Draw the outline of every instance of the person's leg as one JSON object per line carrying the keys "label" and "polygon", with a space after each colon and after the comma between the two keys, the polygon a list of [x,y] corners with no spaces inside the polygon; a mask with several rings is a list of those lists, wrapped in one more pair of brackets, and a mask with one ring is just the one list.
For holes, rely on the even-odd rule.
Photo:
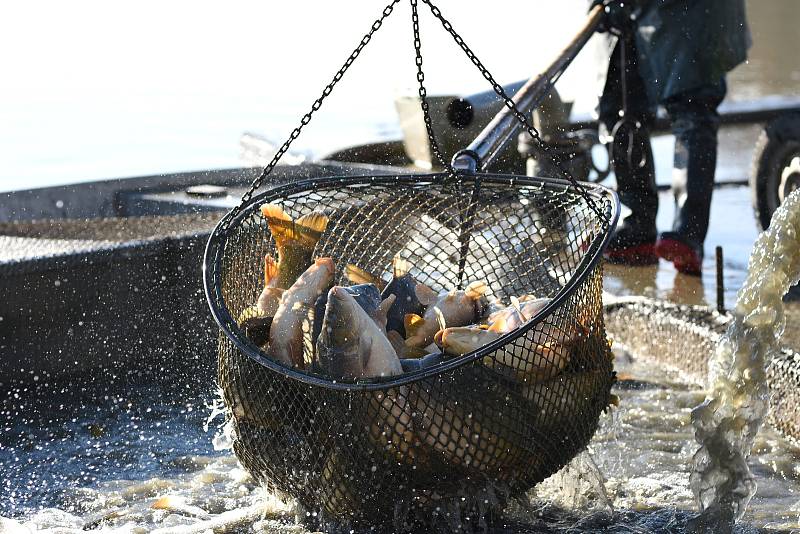
{"label": "person's leg", "polygon": [[702,87],[672,98],[665,102],[675,140],[673,180],[673,192],[675,200],[675,216],[671,232],[665,232],[660,236],[656,251],[659,256],[673,262],[678,270],[687,274],[700,274],[702,265],[703,245],[708,229],[717,153],[717,134],[719,123],[717,108],[725,96],[726,88],[724,79],[717,84]]}
{"label": "person's leg", "polygon": [[658,204],[652,152],[647,127],[653,120],[653,109],[649,102],[644,84],[636,66],[637,54],[634,39],[619,39],[612,54],[605,85],[599,108],[600,121],[609,133],[613,133],[622,118],[623,100],[623,90],[620,80],[622,70],[619,48],[625,45],[627,66],[626,87],[627,126],[637,121],[644,128],[634,131],[629,128],[616,129],[619,141],[627,140],[622,130],[627,129],[634,137],[639,155],[631,159],[617,152],[611,161],[617,183],[617,190],[620,201],[632,211],[617,227],[606,251],[605,257],[612,262],[635,264],[649,264],[658,262],[654,249],[657,235],[655,222]]}

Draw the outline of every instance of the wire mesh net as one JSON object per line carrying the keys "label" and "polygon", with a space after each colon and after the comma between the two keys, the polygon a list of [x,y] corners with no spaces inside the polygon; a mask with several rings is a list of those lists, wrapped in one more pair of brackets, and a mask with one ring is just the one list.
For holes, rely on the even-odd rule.
{"label": "wire mesh net", "polygon": [[[590,197],[610,221],[616,217],[616,201],[599,186],[588,186],[589,197],[576,193],[565,181],[486,175],[449,180],[443,175],[315,179],[261,193],[213,232],[206,256],[206,285],[212,311],[223,329],[219,344],[219,379],[234,425],[234,451],[244,466],[270,489],[293,497],[306,509],[347,524],[394,521],[416,511],[440,509],[452,503],[501,506],[562,467],[588,443],[609,400],[614,374],[602,316],[602,269],[598,260],[609,231],[586,200]],[[332,257],[336,265],[335,284],[349,285],[341,267],[352,263],[372,273],[389,272],[393,258],[399,256],[411,263],[416,279],[437,291],[448,291],[478,280],[486,282],[491,297],[507,303],[511,297],[551,297],[550,305],[527,323],[487,346],[461,356],[445,356],[435,364],[395,376],[349,382],[335,381],[312,366],[305,372],[276,363],[246,335],[235,319],[257,299],[264,285],[264,256],[277,254],[275,242],[258,207],[266,203],[278,204],[294,219],[313,211],[326,213],[330,221],[315,250],[315,256]]]}

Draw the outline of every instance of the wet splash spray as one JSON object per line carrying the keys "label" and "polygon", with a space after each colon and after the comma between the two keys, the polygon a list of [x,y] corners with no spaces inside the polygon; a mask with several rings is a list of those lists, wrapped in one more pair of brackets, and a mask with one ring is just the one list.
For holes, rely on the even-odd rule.
{"label": "wet splash spray", "polygon": [[788,197],[774,215],[769,229],[761,234],[756,241],[749,262],[747,279],[738,295],[733,321],[709,362],[709,378],[710,390],[705,402],[692,411],[692,424],[700,447],[694,457],[690,485],[702,512],[693,524],[695,532],[730,532],[734,522],[742,517],[748,503],[756,491],[756,482],[746,463],[757,432],[766,416],[769,406],[769,395],[765,367],[779,350],[778,341],[783,332],[785,322],[782,298],[791,286],[800,281],[800,193],[796,192]]}

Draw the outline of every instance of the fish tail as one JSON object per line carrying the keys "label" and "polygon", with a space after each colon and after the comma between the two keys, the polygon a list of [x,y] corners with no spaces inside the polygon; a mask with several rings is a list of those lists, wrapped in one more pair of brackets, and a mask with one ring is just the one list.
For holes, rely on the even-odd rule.
{"label": "fish tail", "polygon": [[303,216],[296,220],[295,225],[295,230],[297,234],[297,239],[310,243],[315,244],[319,241],[321,234],[325,232],[330,218],[320,212],[313,212]]}
{"label": "fish tail", "polygon": [[303,216],[295,221],[279,206],[275,204],[261,205],[261,212],[267,221],[269,228],[280,248],[286,241],[293,240],[312,246],[316,244],[327,227],[329,218],[323,214],[314,212]]}

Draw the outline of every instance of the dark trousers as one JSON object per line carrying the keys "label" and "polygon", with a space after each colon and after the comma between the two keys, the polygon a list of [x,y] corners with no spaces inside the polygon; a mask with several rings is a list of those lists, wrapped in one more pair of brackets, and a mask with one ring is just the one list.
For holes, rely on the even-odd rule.
{"label": "dark trousers", "polygon": [[[699,87],[671,97],[662,102],[667,112],[675,142],[674,163],[672,189],[675,201],[675,215],[672,230],[682,240],[695,247],[701,247],[707,234],[717,155],[717,136],[719,121],[717,110],[727,91],[724,78],[715,84]],[[654,121],[656,105],[650,101],[644,81],[639,73],[637,63],[639,59],[634,39],[630,37],[618,41],[610,62],[606,82],[599,106],[600,119],[610,133],[619,119],[624,100],[620,80],[621,69],[619,47],[625,46],[627,68],[625,97],[627,110],[627,118],[639,121],[649,130]],[[650,144],[647,138],[646,160],[642,164],[615,171],[620,199],[632,212],[625,224],[647,234],[655,232],[655,223],[658,201]]]}

